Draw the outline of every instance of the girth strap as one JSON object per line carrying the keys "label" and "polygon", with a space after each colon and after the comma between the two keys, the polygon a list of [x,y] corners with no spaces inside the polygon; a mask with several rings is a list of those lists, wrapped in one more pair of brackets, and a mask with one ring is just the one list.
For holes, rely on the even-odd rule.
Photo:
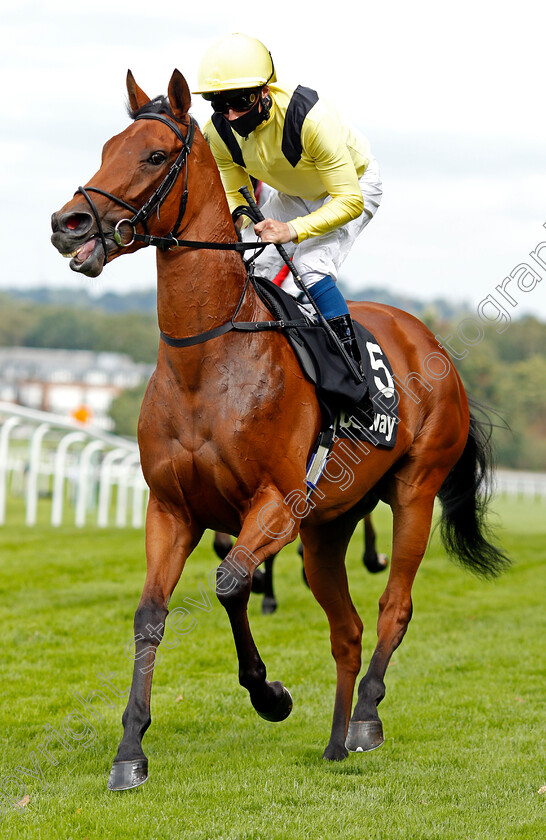
{"label": "girth strap", "polygon": [[160,337],[166,344],[172,347],[181,348],[200,344],[220,336],[230,331],[254,332],[258,332],[270,330],[284,330],[293,327],[301,327],[308,326],[309,322],[304,318],[300,318],[302,319],[253,322],[235,322],[231,320],[217,327],[197,335],[185,338],[173,338],[160,331]]}
{"label": "girth strap", "polygon": [[239,322],[235,320],[242,307],[250,283],[254,286],[252,268],[249,269],[241,295],[230,320],[219,326],[193,336],[179,338],[171,337],[160,331],[161,340],[169,346],[179,348],[197,345],[218,337],[230,331],[255,332],[270,330],[280,330],[304,326],[308,324],[305,318],[290,320],[283,320],[252,322]]}

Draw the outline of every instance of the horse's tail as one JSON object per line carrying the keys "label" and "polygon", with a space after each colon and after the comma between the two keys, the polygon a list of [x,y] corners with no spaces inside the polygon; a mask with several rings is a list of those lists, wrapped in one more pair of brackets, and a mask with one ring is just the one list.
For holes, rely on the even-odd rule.
{"label": "horse's tail", "polygon": [[[470,400],[470,423],[468,437],[463,453],[446,478],[438,494],[442,507],[442,518],[440,524],[440,532],[446,550],[463,565],[479,576],[491,578],[497,576],[510,565],[510,559],[490,541],[490,533],[486,523],[486,516],[491,494],[494,462],[491,440],[493,425],[484,408],[474,400]],[[475,411],[480,411],[484,419],[477,419]]]}

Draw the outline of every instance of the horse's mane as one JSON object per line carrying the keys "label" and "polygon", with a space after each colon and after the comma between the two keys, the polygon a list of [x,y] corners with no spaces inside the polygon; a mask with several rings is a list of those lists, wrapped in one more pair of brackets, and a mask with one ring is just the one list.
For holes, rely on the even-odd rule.
{"label": "horse's mane", "polygon": [[135,119],[142,114],[152,113],[157,114],[161,113],[165,114],[174,120],[175,118],[171,108],[167,97],[163,95],[160,95],[151,100],[146,104],[135,110],[131,108],[129,103],[127,103],[127,111],[131,119]]}

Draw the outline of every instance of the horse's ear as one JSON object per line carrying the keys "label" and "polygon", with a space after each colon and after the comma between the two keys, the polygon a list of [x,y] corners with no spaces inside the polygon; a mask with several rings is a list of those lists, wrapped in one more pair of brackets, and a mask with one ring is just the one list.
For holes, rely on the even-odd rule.
{"label": "horse's ear", "polygon": [[180,119],[186,115],[191,105],[191,94],[187,83],[183,75],[176,68],[173,73],[169,84],[168,91],[169,101],[175,118]]}
{"label": "horse's ear", "polygon": [[131,111],[136,112],[142,107],[150,102],[150,98],[142,90],[137,84],[131,70],[128,70],[127,75],[127,89]]}

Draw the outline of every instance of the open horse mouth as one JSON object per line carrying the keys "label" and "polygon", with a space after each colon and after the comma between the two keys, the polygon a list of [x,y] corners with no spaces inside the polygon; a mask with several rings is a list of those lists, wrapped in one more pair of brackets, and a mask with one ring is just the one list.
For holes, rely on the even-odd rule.
{"label": "open horse mouth", "polygon": [[61,252],[63,257],[72,259],[70,267],[76,271],[81,271],[85,265],[86,261],[92,256],[98,244],[100,248],[100,242],[93,236],[85,243],[73,251],[66,253]]}
{"label": "open horse mouth", "polygon": [[[106,261],[106,254],[99,234],[91,231],[93,224],[93,219],[85,213],[76,213],[68,215],[59,214],[53,214],[51,223],[53,231],[51,241],[63,257],[70,259],[70,269],[90,277],[96,277],[101,273]],[[111,245],[116,248],[115,244],[112,239]]]}
{"label": "open horse mouth", "polygon": [[74,271],[90,277],[96,277],[101,273],[105,263],[105,256],[103,247],[101,241],[93,235],[87,241],[70,251],[66,250],[68,242],[60,241],[63,235],[57,234],[53,234],[51,241],[59,251],[63,257],[70,259],[70,268]]}

